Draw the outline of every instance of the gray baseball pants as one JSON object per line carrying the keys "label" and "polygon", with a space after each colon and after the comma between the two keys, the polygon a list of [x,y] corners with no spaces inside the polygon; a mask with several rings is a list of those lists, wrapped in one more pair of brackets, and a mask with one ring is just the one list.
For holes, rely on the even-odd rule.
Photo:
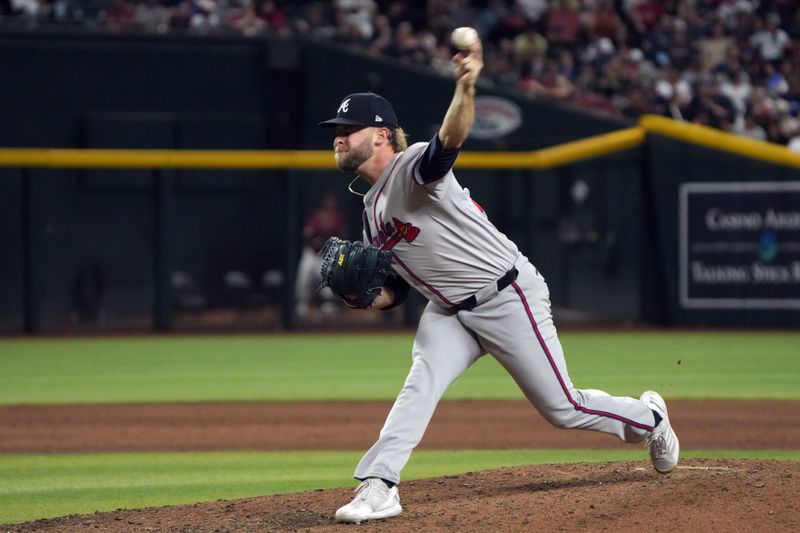
{"label": "gray baseball pants", "polygon": [[500,292],[484,291],[478,305],[471,310],[454,313],[429,302],[421,317],[412,352],[413,363],[405,383],[393,406],[377,441],[361,459],[353,476],[358,479],[376,477],[397,483],[412,451],[422,438],[438,402],[449,385],[487,351],[509,372],[532,405],[551,423],[560,428],[595,430],[615,435],[626,442],[641,442],[655,423],[653,412],[640,400],[627,397],[614,397],[600,390],[576,389],[572,384],[550,311],[549,292],[544,277],[521,255],[516,264],[519,273],[517,280]]}

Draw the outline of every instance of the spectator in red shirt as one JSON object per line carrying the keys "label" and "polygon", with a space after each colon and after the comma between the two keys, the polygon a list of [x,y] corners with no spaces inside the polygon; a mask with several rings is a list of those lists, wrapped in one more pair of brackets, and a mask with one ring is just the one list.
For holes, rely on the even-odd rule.
{"label": "spectator in red shirt", "polygon": [[643,33],[653,30],[658,24],[661,18],[666,12],[661,2],[645,0],[637,4],[633,11],[633,17],[639,31]]}
{"label": "spectator in red shirt", "polygon": [[548,12],[546,22],[546,35],[548,42],[552,45],[570,48],[577,46],[579,39],[581,28],[581,24],[579,16],[568,0],[558,0],[553,3],[554,7]]}

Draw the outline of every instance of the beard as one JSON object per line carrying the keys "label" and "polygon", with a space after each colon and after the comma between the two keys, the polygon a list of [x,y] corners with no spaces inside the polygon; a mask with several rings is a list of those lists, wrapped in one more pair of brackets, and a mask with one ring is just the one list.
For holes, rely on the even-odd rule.
{"label": "beard", "polygon": [[335,156],[337,167],[341,170],[351,172],[355,171],[366,161],[373,155],[373,150],[369,139],[365,139],[361,145],[352,148],[346,152],[336,152]]}

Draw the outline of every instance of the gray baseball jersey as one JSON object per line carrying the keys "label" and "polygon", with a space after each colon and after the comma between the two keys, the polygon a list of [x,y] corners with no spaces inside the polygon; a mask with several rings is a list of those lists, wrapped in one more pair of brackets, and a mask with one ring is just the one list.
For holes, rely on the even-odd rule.
{"label": "gray baseball jersey", "polygon": [[430,300],[445,307],[451,307],[472,295],[499,278],[512,267],[519,252],[516,245],[497,229],[488,219],[480,206],[471,199],[468,190],[461,187],[451,170],[443,178],[428,184],[423,184],[418,172],[420,158],[429,143],[416,143],[395,157],[364,197],[364,219],[368,240],[392,252],[395,262],[395,271]]}
{"label": "gray baseball jersey", "polygon": [[[365,238],[393,252],[395,271],[430,300],[422,315],[413,348],[411,370],[375,444],[362,459],[354,472],[357,479],[377,477],[397,483],[409,456],[422,437],[437,404],[447,387],[483,354],[488,352],[507,369],[528,399],[545,418],[558,427],[591,429],[612,434],[627,442],[641,442],[656,423],[653,412],[639,399],[612,396],[599,390],[575,389],[570,379],[550,311],[549,291],[543,277],[505,235],[495,228],[450,171],[440,179],[425,184],[419,174],[419,165],[428,143],[417,143],[395,156],[364,197]],[[474,296],[471,306],[453,309],[458,304]]]}

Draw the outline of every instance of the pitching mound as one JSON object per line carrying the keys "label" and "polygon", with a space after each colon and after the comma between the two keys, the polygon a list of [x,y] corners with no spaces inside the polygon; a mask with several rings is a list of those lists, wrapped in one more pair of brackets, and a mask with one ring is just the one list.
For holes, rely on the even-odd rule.
{"label": "pitching mound", "polygon": [[333,511],[352,497],[350,490],[340,489],[180,506],[123,511],[38,521],[0,529],[14,531],[190,531],[194,532],[245,531],[457,531],[461,532],[610,530],[615,532],[668,531],[787,531],[800,529],[800,463],[784,461],[722,460],[687,460],[668,476],[657,475],[647,462],[585,463],[508,468],[402,483],[401,500],[405,510],[401,516],[382,522],[365,523],[358,526],[333,523]]}

